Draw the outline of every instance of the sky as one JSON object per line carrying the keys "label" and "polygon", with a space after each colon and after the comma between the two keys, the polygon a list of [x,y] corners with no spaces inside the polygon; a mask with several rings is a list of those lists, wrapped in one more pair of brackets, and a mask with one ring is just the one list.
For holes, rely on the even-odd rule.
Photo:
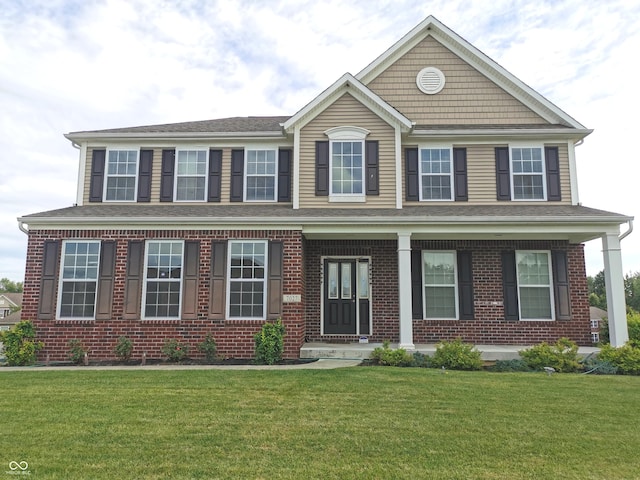
{"label": "sky", "polygon": [[[77,131],[255,115],[293,115],[346,72],[356,74],[430,14],[594,132],[576,149],[580,202],[586,206],[640,218],[638,153],[624,143],[633,139],[640,97],[637,87],[637,58],[640,47],[640,0],[568,0],[564,1],[470,0],[310,0],[0,0],[0,273],[0,278],[23,281],[28,237],[18,229],[17,217],[75,204],[79,153],[62,134]],[[640,271],[640,228],[622,241],[623,271],[628,274]],[[603,268],[600,239],[586,243],[586,272],[593,276]]]}

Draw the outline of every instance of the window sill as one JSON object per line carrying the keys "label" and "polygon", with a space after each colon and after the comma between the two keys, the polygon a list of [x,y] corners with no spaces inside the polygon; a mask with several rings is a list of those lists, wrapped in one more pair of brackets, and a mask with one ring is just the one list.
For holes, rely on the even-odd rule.
{"label": "window sill", "polygon": [[366,203],[366,195],[329,195],[329,203]]}

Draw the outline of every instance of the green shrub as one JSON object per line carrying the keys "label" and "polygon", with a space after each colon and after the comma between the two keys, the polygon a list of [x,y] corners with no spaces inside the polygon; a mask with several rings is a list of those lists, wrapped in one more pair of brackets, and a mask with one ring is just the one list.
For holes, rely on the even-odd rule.
{"label": "green shrub", "polygon": [[376,364],[384,366],[390,366],[405,367],[414,365],[414,356],[410,354],[403,348],[391,349],[389,341],[384,341],[382,347],[376,347],[370,355],[370,359]]}
{"label": "green shrub", "polygon": [[419,352],[415,352],[413,355],[413,366],[417,367],[426,368],[430,368],[431,366],[432,360],[429,356]]}
{"label": "green shrub", "polygon": [[130,339],[125,336],[119,336],[118,340],[114,349],[115,355],[121,360],[126,361],[130,360],[132,354],[133,348],[133,343]]}
{"label": "green shrub", "polygon": [[198,345],[198,350],[205,355],[205,360],[209,363],[213,363],[216,359],[217,345],[212,335],[209,332],[206,336],[203,342]]}
{"label": "green shrub", "polygon": [[463,343],[462,339],[458,338],[453,341],[443,341],[439,342],[432,360],[432,366],[437,368],[442,367],[455,370],[478,370],[482,368],[483,363],[481,357],[481,352],[476,349],[472,344]]}
{"label": "green shrub", "polygon": [[275,323],[265,323],[262,327],[261,331],[254,335],[255,345],[255,363],[270,365],[281,362],[284,350],[284,341],[285,329],[280,318]]}
{"label": "green shrub", "polygon": [[169,361],[174,362],[179,362],[185,360],[188,356],[188,345],[179,341],[175,339],[171,338],[172,339],[166,339],[161,350],[163,354],[167,357]]}
{"label": "green shrub", "polygon": [[553,345],[543,342],[531,348],[518,352],[529,367],[534,370],[542,370],[546,367],[552,367],[558,372],[563,372],[565,373],[578,371],[581,367],[577,356],[578,348],[577,344],[567,338],[561,338]]}
{"label": "green shrub", "polygon": [[37,352],[43,348],[44,343],[32,341],[35,337],[35,328],[31,321],[20,321],[7,331],[0,332],[0,339],[4,346],[4,350],[8,365],[13,366],[18,366],[35,364]]}
{"label": "green shrub", "polygon": [[[630,310],[627,314],[627,324],[629,340],[640,341],[640,313],[633,310]],[[608,318],[603,318],[600,322],[599,332],[601,345],[608,344],[610,341]]]}
{"label": "green shrub", "polygon": [[617,348],[613,347],[610,345],[604,345],[598,355],[598,359],[603,362],[607,362],[616,367],[619,373],[631,375],[640,375],[640,342],[633,340],[631,340],[622,346]]}
{"label": "green shrub", "polygon": [[531,372],[532,370],[523,359],[512,359],[510,360],[499,360],[493,365],[488,368],[489,371],[498,372]]}
{"label": "green shrub", "polygon": [[78,364],[83,363],[85,355],[88,351],[83,344],[80,339],[71,339],[68,344],[70,350],[69,354],[69,358],[73,363]]}

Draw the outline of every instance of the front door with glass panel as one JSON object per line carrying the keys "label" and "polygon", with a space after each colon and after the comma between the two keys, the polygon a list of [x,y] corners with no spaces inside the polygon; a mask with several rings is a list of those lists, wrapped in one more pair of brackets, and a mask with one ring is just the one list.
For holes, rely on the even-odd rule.
{"label": "front door with glass panel", "polygon": [[323,264],[324,270],[323,300],[324,304],[323,333],[328,335],[335,334],[352,334],[366,335],[370,334],[369,263],[368,259],[326,259]]}

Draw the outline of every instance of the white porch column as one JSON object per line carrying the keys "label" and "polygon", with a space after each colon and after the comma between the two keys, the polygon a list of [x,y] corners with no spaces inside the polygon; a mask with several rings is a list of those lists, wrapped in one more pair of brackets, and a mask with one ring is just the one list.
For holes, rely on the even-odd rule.
{"label": "white porch column", "polygon": [[612,346],[617,347],[621,346],[629,339],[628,334],[624,288],[622,264],[620,241],[617,234],[607,234],[602,237],[605,281],[607,301],[607,308],[610,342]]}
{"label": "white porch column", "polygon": [[412,293],[411,270],[411,233],[398,233],[398,279],[399,301],[399,333],[399,347],[409,350],[416,349],[413,340],[412,315]]}

